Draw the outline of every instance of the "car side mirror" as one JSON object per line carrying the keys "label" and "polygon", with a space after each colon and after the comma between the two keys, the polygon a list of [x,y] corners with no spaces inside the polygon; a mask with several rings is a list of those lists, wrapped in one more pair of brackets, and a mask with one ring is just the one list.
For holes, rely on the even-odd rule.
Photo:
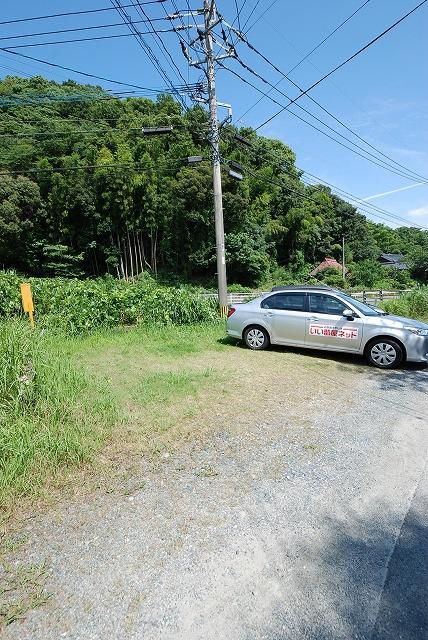
{"label": "car side mirror", "polygon": [[342,312],[343,317],[344,317],[350,321],[352,321],[354,318],[354,312],[350,309],[344,309],[343,314]]}

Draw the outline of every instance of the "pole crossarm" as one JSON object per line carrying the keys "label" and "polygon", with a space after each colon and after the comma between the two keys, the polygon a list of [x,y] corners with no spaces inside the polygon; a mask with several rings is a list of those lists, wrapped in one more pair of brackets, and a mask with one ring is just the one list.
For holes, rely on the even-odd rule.
{"label": "pole crossarm", "polygon": [[[219,61],[236,56],[234,45],[227,38],[223,28],[224,20],[217,10],[216,0],[204,0],[202,9],[198,9],[194,11],[176,13],[170,16],[171,20],[190,18],[194,18],[194,25],[190,25],[190,29],[196,29],[196,36],[187,43],[180,42],[183,54],[188,62],[189,66],[200,69],[204,72],[207,80],[207,86],[210,127],[209,125],[208,141],[211,148],[211,158],[213,174],[213,185],[217,265],[218,297],[220,315],[225,316],[227,308],[227,293],[226,260],[224,232],[223,205],[221,170],[222,158],[219,145],[220,139],[220,128],[232,119],[232,110],[230,104],[217,102],[216,89],[215,64]],[[220,125],[218,121],[218,106],[228,108],[228,116]],[[222,28],[223,41],[214,35],[214,29],[220,24]],[[196,18],[203,15],[203,24],[198,24]],[[214,46],[218,47],[219,51],[215,55]]]}

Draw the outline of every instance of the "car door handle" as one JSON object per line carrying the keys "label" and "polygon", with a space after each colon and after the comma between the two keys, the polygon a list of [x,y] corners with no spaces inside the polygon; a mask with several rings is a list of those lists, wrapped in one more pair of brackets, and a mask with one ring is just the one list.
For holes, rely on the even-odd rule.
{"label": "car door handle", "polygon": [[270,317],[274,316],[275,314],[272,312],[268,312],[264,314],[265,316]]}
{"label": "car door handle", "polygon": [[309,321],[314,322],[319,322],[319,318],[315,317],[311,317],[310,316]]}

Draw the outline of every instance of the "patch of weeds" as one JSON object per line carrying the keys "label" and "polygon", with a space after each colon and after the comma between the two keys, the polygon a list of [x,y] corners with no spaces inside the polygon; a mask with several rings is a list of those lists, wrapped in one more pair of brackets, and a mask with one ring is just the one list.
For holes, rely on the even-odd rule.
{"label": "patch of weeds", "polygon": [[304,444],[303,447],[306,451],[313,453],[318,453],[320,450],[320,446],[316,444],[312,443],[306,443],[308,444]]}
{"label": "patch of weeds", "polygon": [[40,564],[18,565],[2,561],[0,564],[0,575],[1,579],[0,596],[0,630],[18,620],[23,618],[29,611],[46,603],[51,596],[45,589],[45,585],[47,577],[46,565],[44,563]]}
{"label": "patch of weeds", "polygon": [[28,324],[20,321],[6,321],[0,324],[0,432],[0,504],[5,507],[12,503],[17,495],[34,495],[51,475],[62,469],[88,461],[106,439],[117,420],[116,406],[105,384],[88,375],[66,357],[62,351],[62,339],[57,335],[55,343],[44,331],[32,331]]}
{"label": "patch of weeds", "polygon": [[206,465],[198,470],[195,474],[197,477],[206,478],[215,477],[219,475],[218,471],[217,471],[210,465]]}
{"label": "patch of weeds", "polygon": [[28,535],[12,536],[7,536],[6,534],[2,534],[0,538],[0,559],[5,554],[9,553],[13,553],[19,549],[28,541]]}

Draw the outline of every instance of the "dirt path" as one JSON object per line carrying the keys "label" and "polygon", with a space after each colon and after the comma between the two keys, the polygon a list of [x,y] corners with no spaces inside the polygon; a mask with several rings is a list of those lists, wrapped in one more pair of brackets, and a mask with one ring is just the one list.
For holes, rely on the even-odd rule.
{"label": "dirt path", "polygon": [[[28,614],[24,620],[6,627],[6,640],[141,640],[155,640],[352,639],[384,638],[428,638],[428,624],[421,635],[387,635],[388,600],[400,596],[395,575],[404,580],[396,550],[408,544],[403,537],[411,514],[422,532],[426,531],[420,507],[411,509],[415,496],[420,504],[428,447],[427,371],[412,369],[388,373],[370,369],[353,360],[275,351],[260,355],[231,348],[216,357],[241,370],[243,382],[214,404],[209,400],[212,422],[204,437],[181,443],[180,447],[161,453],[155,465],[148,465],[144,456],[133,470],[134,490],[94,493],[91,499],[67,501],[28,521],[22,530],[30,539],[15,557],[18,563],[24,552],[31,563],[45,562],[48,569],[47,589],[52,595],[48,603]],[[409,612],[401,610],[401,619],[410,621]]]}

